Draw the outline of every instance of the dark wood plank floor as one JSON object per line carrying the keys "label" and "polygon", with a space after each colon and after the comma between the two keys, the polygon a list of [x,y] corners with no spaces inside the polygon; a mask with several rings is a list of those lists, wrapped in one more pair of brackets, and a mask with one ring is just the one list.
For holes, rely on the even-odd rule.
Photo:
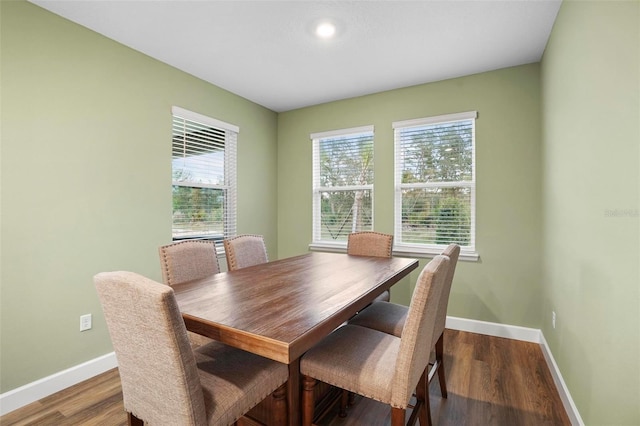
{"label": "dark wood plank floor", "polygon": [[[447,399],[441,398],[437,378],[432,382],[430,388],[430,398],[433,422],[435,426],[488,425],[533,425],[571,425],[564,409],[539,345],[530,343],[450,330],[445,330],[445,368],[449,395]],[[115,426],[126,425],[119,376],[116,369],[96,377],[0,417],[0,425],[86,425]],[[323,426],[385,426],[390,424],[390,411],[387,406],[357,396],[346,418],[330,416],[322,422]]]}

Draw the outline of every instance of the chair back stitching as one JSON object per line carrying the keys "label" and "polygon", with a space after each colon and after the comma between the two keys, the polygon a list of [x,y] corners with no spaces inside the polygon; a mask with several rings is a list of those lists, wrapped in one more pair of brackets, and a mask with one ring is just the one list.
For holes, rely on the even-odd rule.
{"label": "chair back stitching", "polygon": [[[224,240],[223,243],[227,260],[227,265],[229,272],[243,267],[252,266],[257,263],[268,262],[268,257],[263,235],[249,234],[242,234],[244,235],[237,236],[233,238]],[[249,261],[238,254],[237,246],[245,244],[249,244],[249,248],[253,248],[250,244],[260,244],[261,248],[261,254],[264,257],[259,262]],[[244,264],[245,260],[249,263]]]}
{"label": "chair back stitching", "polygon": [[[159,247],[161,261],[163,280],[165,284],[172,286],[193,279],[202,278],[212,272],[219,274],[220,270],[215,243],[211,241],[191,240],[177,242]],[[176,277],[175,270],[178,266],[172,264],[176,263],[176,257],[185,255],[185,253],[180,253],[180,249],[183,244],[185,249],[191,248],[190,262],[193,263],[192,268],[192,273],[187,276],[188,279],[184,279],[178,282]],[[212,259],[209,258],[207,250],[212,249],[213,253]],[[207,263],[203,263],[203,259],[199,255],[203,254],[204,251]],[[206,267],[213,266],[210,268]]]}
{"label": "chair back stitching", "polygon": [[94,281],[103,309],[119,366],[123,391],[123,399],[126,411],[151,424],[174,424],[187,422],[192,425],[206,423],[204,396],[200,385],[195,358],[190,347],[185,326],[178,308],[172,288],[131,272],[109,272],[96,275]]}
{"label": "chair back stitching", "polygon": [[[348,235],[347,248],[347,254],[365,256],[392,257],[393,235],[372,231],[362,231],[360,232],[355,232]],[[384,243],[384,249],[380,251],[380,249]]]}
{"label": "chair back stitching", "polygon": [[434,333],[436,316],[441,293],[449,262],[449,257],[442,255],[438,255],[427,264],[419,275],[410,304],[402,334],[392,387],[391,405],[400,408],[406,407],[414,389],[418,382],[429,361],[430,350],[435,344]]}
{"label": "chair back stitching", "polygon": [[460,246],[457,244],[451,244],[441,253],[446,256],[450,258],[450,260],[440,299],[441,299],[438,308],[438,312],[436,318],[434,337],[436,340],[443,333],[445,328],[449,297],[460,251]]}

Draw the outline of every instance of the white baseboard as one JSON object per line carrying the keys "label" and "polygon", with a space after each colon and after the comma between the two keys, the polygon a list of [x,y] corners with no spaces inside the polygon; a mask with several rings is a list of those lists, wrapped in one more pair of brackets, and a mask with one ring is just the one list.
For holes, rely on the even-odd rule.
{"label": "white baseboard", "polygon": [[541,348],[546,361],[559,393],[572,425],[584,426],[584,423],[574,402],[564,381],[557,365],[543,334],[541,332]]}
{"label": "white baseboard", "polygon": [[7,392],[0,394],[0,415],[3,415],[57,392],[67,388],[118,366],[114,351],[110,353],[38,380]]}
{"label": "white baseboard", "polygon": [[446,327],[452,329],[469,332],[524,341],[536,343],[541,343],[541,330],[537,329],[502,324],[447,316]]}
{"label": "white baseboard", "polygon": [[541,330],[537,329],[502,324],[447,316],[446,327],[450,329],[512,339],[530,342],[539,344],[546,362],[550,371],[564,407],[570,420],[572,425],[579,426],[584,426],[584,423],[570,394]]}

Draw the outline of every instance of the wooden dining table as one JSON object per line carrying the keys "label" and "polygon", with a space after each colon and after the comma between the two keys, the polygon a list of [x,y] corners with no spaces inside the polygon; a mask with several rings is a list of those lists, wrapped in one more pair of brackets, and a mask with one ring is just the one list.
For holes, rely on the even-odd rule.
{"label": "wooden dining table", "polygon": [[289,425],[300,425],[300,384],[299,361],[302,355],[326,336],[373,301],[378,296],[418,267],[418,260],[394,257],[390,258],[356,256],[334,253],[311,252],[299,256],[291,257],[223,273],[173,286],[179,307],[188,330],[244,350],[287,364],[289,368],[289,379],[287,391]]}

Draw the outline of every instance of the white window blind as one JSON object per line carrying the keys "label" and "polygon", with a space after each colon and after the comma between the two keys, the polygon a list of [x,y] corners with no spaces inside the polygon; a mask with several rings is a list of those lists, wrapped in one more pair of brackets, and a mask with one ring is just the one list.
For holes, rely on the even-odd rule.
{"label": "white window blind", "polygon": [[468,112],[393,123],[395,143],[395,245],[397,251],[435,254],[451,243],[459,243],[463,252],[472,257],[475,253],[475,123],[477,112]]}
{"label": "white window blind", "polygon": [[237,127],[178,107],[173,107],[172,158],[173,226],[172,232],[173,239],[212,239],[218,241],[236,235],[236,177]]}
{"label": "white window blind", "polygon": [[354,231],[373,230],[373,125],[355,128],[311,134],[313,149],[313,244],[330,244],[338,242],[344,245],[348,234]]}

